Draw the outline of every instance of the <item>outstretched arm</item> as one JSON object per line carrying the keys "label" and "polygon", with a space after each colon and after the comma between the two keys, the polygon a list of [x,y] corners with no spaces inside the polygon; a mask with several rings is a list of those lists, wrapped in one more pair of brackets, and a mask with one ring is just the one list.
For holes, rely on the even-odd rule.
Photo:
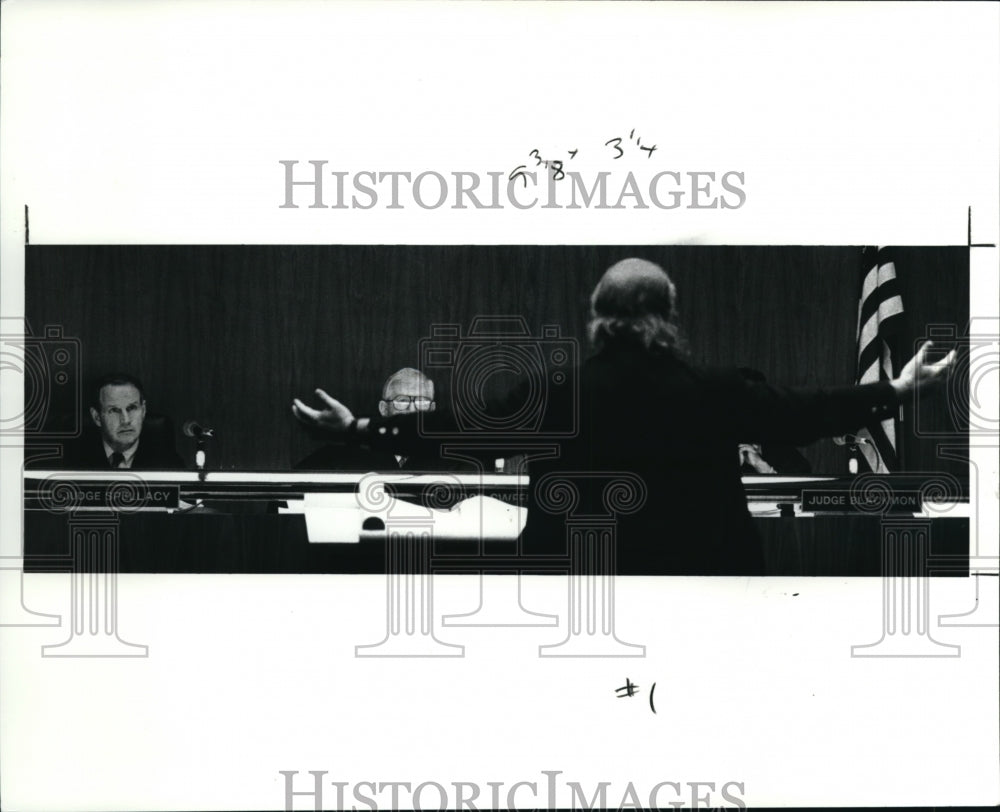
{"label": "outstretched arm", "polygon": [[928,363],[927,356],[932,343],[927,341],[892,381],[832,389],[792,389],[768,386],[754,381],[744,381],[740,388],[730,391],[724,402],[738,405],[731,411],[737,422],[739,441],[804,445],[824,437],[838,435],[891,417],[899,404],[914,393],[927,391],[946,377],[955,360],[954,351],[935,363]]}
{"label": "outstretched arm", "polygon": [[294,399],[292,409],[294,416],[305,425],[321,430],[333,439],[344,443],[351,442],[382,450],[400,454],[436,455],[439,451],[441,438],[433,434],[426,436],[420,431],[424,423],[432,423],[439,428],[448,428],[453,436],[455,429],[447,415],[439,412],[412,413],[386,418],[355,417],[348,408],[321,389],[314,392],[322,402],[322,407],[318,409],[311,407],[298,398]]}

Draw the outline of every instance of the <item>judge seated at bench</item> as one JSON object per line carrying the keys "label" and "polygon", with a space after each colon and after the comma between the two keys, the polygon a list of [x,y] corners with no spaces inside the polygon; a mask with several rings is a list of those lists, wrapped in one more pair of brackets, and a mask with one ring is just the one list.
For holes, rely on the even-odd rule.
{"label": "judge seated at bench", "polygon": [[[425,455],[420,456],[393,454],[388,451],[363,448],[356,445],[330,444],[322,447],[297,463],[294,467],[299,470],[345,472],[385,472],[402,470],[413,471],[463,471],[474,472],[478,470],[471,462]],[[421,371],[414,368],[404,367],[391,374],[383,384],[378,410],[381,417],[386,418],[419,412],[433,412],[436,408],[434,382]]]}
{"label": "judge seated at bench", "polygon": [[[811,465],[795,446],[789,444],[771,442],[766,444],[760,443],[739,443],[738,450],[741,475],[750,476],[774,474],[791,475],[807,475],[812,473]],[[739,367],[738,372],[747,381],[758,384],[767,384],[766,377],[760,371],[745,367]]]}
{"label": "judge seated at bench", "polygon": [[72,470],[130,469],[135,470],[180,470],[186,467],[174,446],[172,421],[164,416],[147,413],[144,386],[138,378],[126,373],[111,373],[100,378],[92,388],[91,403],[88,410],[91,424],[85,427],[79,438],[66,444],[62,460],[56,466]]}

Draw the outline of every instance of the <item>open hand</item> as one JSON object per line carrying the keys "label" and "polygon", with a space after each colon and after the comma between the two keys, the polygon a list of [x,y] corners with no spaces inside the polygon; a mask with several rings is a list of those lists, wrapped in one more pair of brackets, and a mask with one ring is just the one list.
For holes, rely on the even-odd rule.
{"label": "open hand", "polygon": [[294,399],[292,407],[293,413],[298,420],[307,425],[334,433],[345,433],[354,421],[354,416],[348,408],[333,398],[321,389],[316,389],[315,394],[325,403],[325,408],[315,409],[307,405],[299,399]]}
{"label": "open hand", "polygon": [[904,367],[899,374],[891,383],[900,395],[908,394],[930,386],[947,376],[948,372],[954,364],[956,356],[955,349],[942,359],[933,363],[929,363],[926,358],[929,349],[933,346],[933,342],[927,341],[921,346],[916,354]]}

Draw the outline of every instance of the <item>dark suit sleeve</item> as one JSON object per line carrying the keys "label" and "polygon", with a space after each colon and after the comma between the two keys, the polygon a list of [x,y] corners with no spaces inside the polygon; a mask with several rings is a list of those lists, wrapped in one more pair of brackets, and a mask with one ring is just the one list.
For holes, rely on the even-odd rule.
{"label": "dark suit sleeve", "polygon": [[790,445],[806,445],[822,438],[855,431],[863,426],[876,423],[893,416],[898,406],[898,398],[892,386],[887,382],[857,386],[823,389],[796,389],[772,386],[764,383],[750,381],[734,376],[729,380],[721,397],[736,430],[739,442],[782,443]]}
{"label": "dark suit sleeve", "polygon": [[[707,373],[702,382],[710,395],[708,401],[718,410],[717,425],[733,433],[730,439],[736,442],[771,443],[795,446],[806,445],[824,437],[846,433],[893,416],[898,404],[895,390],[887,383],[826,389],[792,389],[747,380],[734,371],[730,373]],[[355,439],[373,448],[409,455],[437,456],[443,442],[460,432],[455,418],[446,411],[404,415],[386,419],[372,418],[366,436]]]}

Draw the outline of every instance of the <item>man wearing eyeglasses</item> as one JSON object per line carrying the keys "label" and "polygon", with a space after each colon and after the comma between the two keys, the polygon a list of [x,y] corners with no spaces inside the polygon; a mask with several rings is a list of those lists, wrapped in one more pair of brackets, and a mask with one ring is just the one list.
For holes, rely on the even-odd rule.
{"label": "man wearing eyeglasses", "polygon": [[433,411],[435,406],[433,381],[417,369],[406,367],[395,372],[385,381],[379,405],[379,412],[384,418],[419,411]]}
{"label": "man wearing eyeglasses", "polygon": [[[382,417],[391,417],[408,413],[433,411],[435,407],[433,381],[421,372],[413,368],[406,367],[395,372],[384,382],[382,396],[379,402],[379,412]],[[403,468],[410,461],[407,457],[395,454],[398,467]]]}
{"label": "man wearing eyeglasses", "polygon": [[[332,444],[319,449],[295,465],[295,469],[304,470],[354,472],[389,471],[400,469],[417,471],[424,470],[435,471],[448,470],[453,471],[471,469],[466,463],[426,456],[406,456],[382,450],[373,450],[350,445]],[[436,408],[434,382],[418,369],[404,367],[391,374],[384,383],[378,406],[379,416],[389,418],[419,412],[432,412]]]}

